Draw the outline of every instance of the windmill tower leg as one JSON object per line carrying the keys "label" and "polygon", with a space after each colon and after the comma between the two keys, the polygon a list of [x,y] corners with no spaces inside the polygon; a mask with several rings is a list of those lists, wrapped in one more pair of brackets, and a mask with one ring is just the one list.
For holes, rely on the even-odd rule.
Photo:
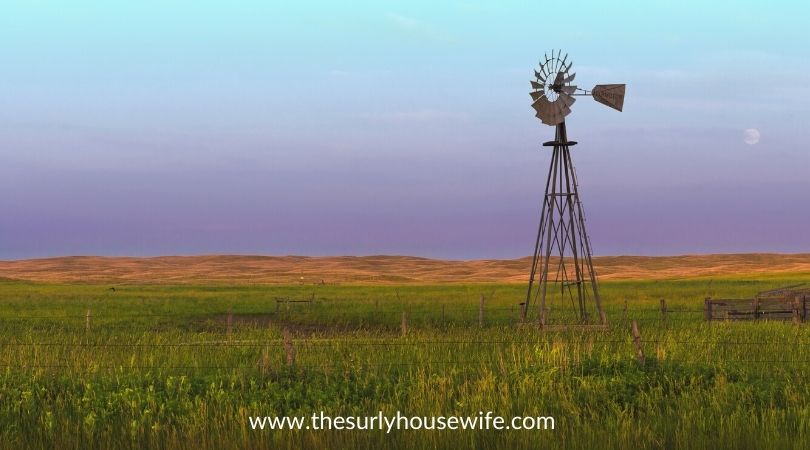
{"label": "windmill tower leg", "polygon": [[[537,284],[544,284],[543,281],[547,273],[547,268],[548,255],[542,259],[541,254],[544,249],[550,249],[550,242],[543,241],[546,236],[546,230],[551,214],[547,214],[547,210],[550,211],[553,205],[549,200],[549,192],[555,190],[556,186],[553,182],[556,177],[556,163],[559,157],[558,149],[555,145],[552,155],[552,159],[547,178],[545,190],[546,194],[543,198],[537,236],[533,256],[529,282],[526,299],[523,305],[523,317],[528,317],[528,311],[532,299],[533,287],[540,263],[543,263],[543,267],[540,273],[541,278]],[[543,293],[539,307],[541,314],[545,307],[545,291]],[[549,235],[547,239],[551,239]]]}
{"label": "windmill tower leg", "polygon": [[554,298],[559,286],[559,307],[562,311],[568,302],[580,321],[588,321],[591,301],[600,321],[604,321],[596,276],[592,263],[590,243],[585,228],[585,220],[582,206],[579,200],[577,180],[570,154],[570,146],[577,144],[568,141],[565,122],[556,126],[555,140],[544,145],[553,147],[552,155],[541,210],[540,220],[524,307],[524,317],[528,317],[529,305],[537,300],[541,315],[546,310],[548,301]]}

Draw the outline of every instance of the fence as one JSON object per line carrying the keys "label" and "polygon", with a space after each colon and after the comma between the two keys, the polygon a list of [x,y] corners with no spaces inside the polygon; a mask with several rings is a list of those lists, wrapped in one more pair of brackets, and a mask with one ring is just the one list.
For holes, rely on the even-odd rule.
{"label": "fence", "polygon": [[631,319],[645,324],[691,323],[700,324],[705,311],[701,309],[668,308],[618,309],[607,311],[607,324],[603,325],[592,315],[586,320],[579,319],[577,309],[546,308],[543,314],[524,317],[520,306],[492,307],[479,302],[478,307],[439,305],[435,307],[419,305],[368,310],[352,310],[351,306],[326,308],[310,307],[263,311],[240,311],[232,308],[226,311],[158,313],[154,312],[130,313],[116,313],[87,309],[83,313],[0,316],[0,325],[8,328],[12,326],[59,329],[81,329],[87,332],[109,329],[131,329],[140,327],[145,331],[161,330],[168,326],[177,327],[191,331],[213,331],[224,330],[229,333],[238,328],[261,328],[276,325],[289,325],[302,327],[324,325],[333,330],[357,328],[396,329],[406,335],[409,328],[430,327],[434,328],[453,327],[485,328],[495,326],[516,326],[553,330],[562,327],[574,327],[604,329],[611,325],[628,324]]}
{"label": "fence", "polygon": [[[612,336],[598,335],[565,336],[541,334],[533,336],[520,336],[516,339],[411,339],[407,337],[398,340],[338,338],[310,338],[294,335],[290,329],[283,329],[280,338],[244,341],[173,342],[169,343],[53,342],[0,342],[0,349],[29,348],[35,353],[39,350],[50,347],[61,353],[72,348],[86,350],[97,360],[101,349],[131,349],[164,351],[168,348],[186,348],[199,358],[196,364],[160,364],[156,363],[98,364],[39,362],[35,360],[17,361],[0,361],[0,367],[8,369],[68,369],[76,371],[123,370],[141,369],[148,370],[195,371],[228,370],[255,372],[266,375],[273,369],[293,370],[385,368],[412,367],[422,369],[433,366],[452,366],[457,368],[474,369],[503,365],[503,355],[506,349],[531,349],[560,346],[586,348],[601,345],[628,360],[635,359],[638,366],[653,370],[660,369],[661,359],[655,356],[663,344],[680,346],[686,355],[695,355],[689,362],[741,363],[768,368],[789,366],[806,377],[810,360],[810,341],[785,339],[773,340],[717,339],[674,340],[670,338],[644,338],[644,329],[634,319],[629,326]],[[355,361],[351,358],[340,360],[319,357],[325,355],[334,357],[347,349],[367,355],[381,349],[399,356],[394,359],[382,362]],[[426,355],[424,348],[438,349],[447,348],[452,356],[439,359],[408,360],[400,356],[407,349],[417,349],[419,355]],[[227,350],[239,350],[239,364],[209,361],[201,354],[204,349],[220,355]],[[582,362],[572,357],[564,361],[544,362],[537,368],[575,368]],[[794,348],[799,358],[791,358],[781,353],[777,356],[763,351],[771,347]],[[726,351],[716,353],[701,351],[711,347],[734,348],[738,350],[738,357],[726,357]],[[460,358],[456,356],[460,347],[474,348],[481,358]],[[316,360],[311,357],[303,364],[298,357],[301,351],[304,355],[318,349]],[[675,358],[663,358],[663,361],[679,363],[688,362],[685,357]]]}
{"label": "fence", "polygon": [[[404,336],[412,326],[451,326],[478,327],[520,325],[552,330],[556,327],[605,327],[593,312],[583,320],[577,308],[547,307],[541,311],[533,307],[530,316],[525,316],[521,304],[491,306],[490,301],[482,294],[468,306],[461,304],[404,304],[397,307],[381,307],[378,300],[365,304],[345,304],[343,300],[332,302],[316,302],[314,295],[302,300],[285,297],[274,297],[274,306],[263,310],[237,311],[232,306],[225,310],[201,312],[133,312],[114,313],[108,310],[100,312],[88,309],[80,313],[0,316],[0,324],[11,325],[34,321],[40,326],[60,324],[67,328],[82,327],[87,333],[98,327],[109,328],[130,328],[136,323],[154,319],[153,325],[182,322],[187,329],[208,330],[226,329],[229,334],[236,328],[291,324],[300,325],[328,323],[348,327],[377,325],[383,328],[399,329]],[[746,299],[720,299],[706,298],[702,309],[694,308],[670,307],[664,297],[659,299],[657,308],[630,309],[627,299],[606,309],[607,324],[629,324],[631,320],[646,324],[697,323],[703,321],[790,320],[800,323],[807,319],[810,300],[810,294],[793,298],[769,297]]]}
{"label": "fence", "polygon": [[[703,309],[672,307],[661,297],[654,308],[631,309],[627,301],[616,303],[608,310],[608,326],[585,327],[582,321],[554,322],[555,313],[574,317],[577,309],[549,308],[533,320],[525,318],[519,305],[492,305],[490,299],[481,295],[467,304],[440,304],[381,308],[378,300],[367,303],[363,312],[354,313],[350,305],[338,303],[328,310],[312,296],[304,300],[279,297],[267,311],[214,311],[207,313],[139,313],[115,314],[107,310],[58,315],[22,315],[0,318],[0,327],[5,327],[5,342],[0,340],[0,361],[0,367],[21,369],[118,370],[128,369],[193,371],[200,370],[224,370],[255,371],[266,374],[281,367],[292,369],[387,367],[412,367],[449,366],[474,369],[494,364],[498,353],[505,349],[529,349],[552,344],[610,346],[612,354],[634,360],[645,368],[655,367],[664,344],[703,351],[712,348],[734,349],[740,358],[733,361],[765,367],[769,364],[806,367],[810,361],[810,342],[787,337],[777,340],[742,340],[734,338],[674,340],[671,334],[658,339],[654,332],[667,330],[670,324],[691,323],[702,333],[709,329],[701,318],[733,320],[728,317],[750,317],[754,320],[784,317],[785,301],[773,297],[744,300],[706,299]],[[183,331],[204,331],[203,335],[219,339],[195,342],[110,342],[109,336],[128,337],[116,330],[147,332],[166,329],[165,324]],[[355,316],[339,316],[348,329],[372,330],[379,339],[357,338],[312,337],[306,328],[307,323],[328,323],[339,319],[326,313],[338,311]],[[373,348],[424,349],[420,354],[414,350],[411,361],[404,358],[382,362],[363,360],[327,361],[342,351],[356,351]],[[512,333],[503,339],[468,339],[472,335],[490,327],[516,325],[533,329],[536,333]],[[448,324],[471,330],[466,339],[425,339],[424,330],[442,330]],[[74,350],[99,363],[84,366],[77,362],[60,362],[58,353],[68,355]],[[435,352],[453,346],[487,349],[478,360],[454,351]],[[791,303],[791,317],[806,318],[808,296]],[[49,327],[67,332],[67,342],[32,340],[48,336]],[[768,346],[797,349],[794,353],[767,357],[760,350]],[[116,349],[133,352],[133,361],[126,362]],[[161,354],[170,349],[185,349],[170,358]],[[380,328],[361,327],[373,317]],[[37,326],[38,333],[14,333]],[[207,352],[218,357],[224,352],[223,359],[206,359]],[[798,337],[804,328],[789,327]],[[272,329],[251,335],[247,330]],[[259,335],[265,336],[260,339],[237,339]],[[32,341],[14,341],[28,335]],[[173,334],[175,339],[193,334]],[[691,357],[689,352],[682,352],[681,358]],[[442,358],[430,357],[435,353],[444,354]],[[42,349],[55,350],[43,356]],[[722,358],[705,353],[707,358]],[[143,358],[138,353],[152,353]]]}
{"label": "fence", "polygon": [[706,321],[745,321],[770,320],[793,321],[797,323],[804,322],[807,318],[809,296],[805,295],[792,296],[788,295],[779,296],[755,297],[751,299],[718,299],[706,298],[704,302],[704,317]]}

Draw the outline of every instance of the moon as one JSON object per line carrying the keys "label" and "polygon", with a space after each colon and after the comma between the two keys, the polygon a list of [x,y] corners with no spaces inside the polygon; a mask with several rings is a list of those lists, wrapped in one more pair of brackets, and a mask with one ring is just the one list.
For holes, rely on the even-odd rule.
{"label": "moon", "polygon": [[749,145],[753,145],[757,144],[760,140],[760,131],[754,128],[750,128],[743,131],[743,141]]}

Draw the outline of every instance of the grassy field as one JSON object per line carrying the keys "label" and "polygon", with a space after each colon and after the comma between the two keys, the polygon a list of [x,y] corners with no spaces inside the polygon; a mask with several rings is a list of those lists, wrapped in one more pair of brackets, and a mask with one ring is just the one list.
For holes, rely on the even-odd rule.
{"label": "grassy field", "polygon": [[[807,448],[810,437],[810,331],[789,323],[704,323],[702,309],[704,297],[749,297],[761,290],[810,279],[807,274],[657,281],[614,281],[602,283],[609,324],[607,329],[519,326],[519,306],[525,287],[520,284],[450,284],[386,286],[116,285],[114,292],[108,284],[45,284],[0,281],[0,366],[0,448],[449,448]],[[527,431],[255,431],[249,428],[248,416],[307,416],[322,411],[331,415],[359,416],[401,413],[411,415],[474,415],[487,410],[502,416],[554,416],[556,429]],[[647,363],[638,364],[630,331],[630,320],[638,321]],[[550,323],[569,322],[565,305],[553,304]],[[296,361],[289,366],[283,333],[288,330]],[[307,299],[314,295],[313,303],[276,303],[276,298]],[[484,326],[479,328],[479,297],[485,295]],[[662,318],[658,299],[666,298],[669,313]],[[407,334],[401,330],[403,311],[407,317]]]}

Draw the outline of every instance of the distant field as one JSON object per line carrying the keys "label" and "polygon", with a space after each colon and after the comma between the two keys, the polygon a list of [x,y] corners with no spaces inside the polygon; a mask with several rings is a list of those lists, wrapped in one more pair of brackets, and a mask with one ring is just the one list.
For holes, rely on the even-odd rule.
{"label": "distant field", "polygon": [[[499,283],[526,282],[531,259],[454,261],[398,256],[340,257],[303,257],[229,256],[212,256],[136,258],[72,257],[12,261],[0,261],[0,278],[46,282],[171,283],[270,284],[362,283],[369,284],[438,283]],[[630,256],[598,257],[594,260],[597,272],[603,280],[635,279],[639,280],[729,276],[742,277],[759,277],[773,275],[810,275],[810,254],[731,254],[727,255],[695,255],[664,257],[646,257]]]}

